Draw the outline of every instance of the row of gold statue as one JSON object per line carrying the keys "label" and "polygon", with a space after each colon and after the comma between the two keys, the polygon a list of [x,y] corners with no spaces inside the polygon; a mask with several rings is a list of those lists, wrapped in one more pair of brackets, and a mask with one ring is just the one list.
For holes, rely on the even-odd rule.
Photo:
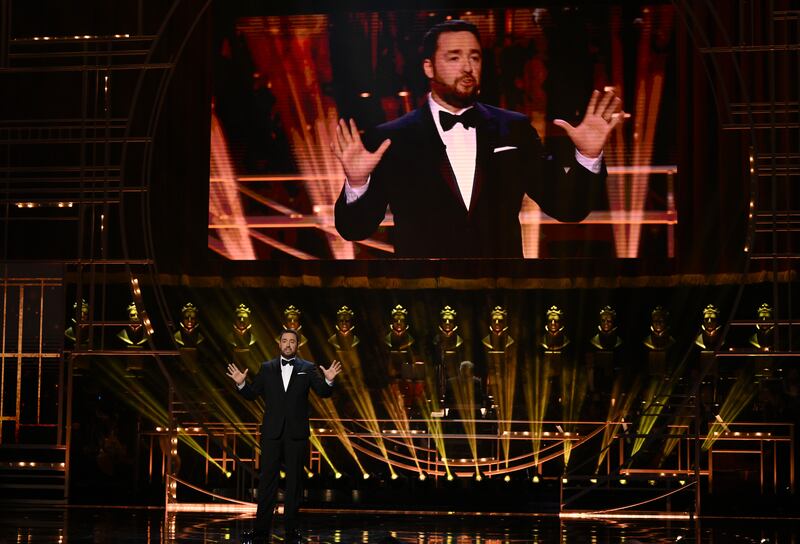
{"label": "row of gold statue", "polygon": [[[385,337],[385,343],[391,353],[408,353],[416,341],[411,334],[407,310],[400,304],[391,309],[389,331]],[[545,328],[539,347],[548,352],[559,352],[570,346],[571,340],[567,334],[562,310],[554,305],[547,310]],[[616,311],[608,305],[600,309],[597,333],[588,341],[597,351],[613,351],[621,347],[623,342],[618,333]],[[669,327],[669,312],[658,305],[650,313],[650,332],[641,342],[646,348],[653,351],[667,351],[675,342]],[[456,310],[446,305],[440,312],[440,323],[433,339],[436,350],[443,354],[458,350],[464,342],[458,331]],[[201,331],[198,308],[190,302],[181,308],[181,319],[173,336],[177,345],[184,348],[195,348],[205,340]],[[507,311],[500,306],[495,306],[490,313],[489,333],[481,340],[488,353],[505,351],[516,342],[508,333]],[[360,340],[355,334],[355,314],[347,305],[337,310],[335,331],[327,340],[336,351],[348,351],[356,349]],[[250,349],[258,340],[252,331],[251,310],[244,304],[239,304],[235,309],[232,329],[227,336],[228,343],[235,349]],[[700,330],[695,340],[696,345],[702,349],[712,351],[720,348],[720,310],[710,303],[703,309]],[[754,334],[749,339],[749,344],[758,351],[767,352],[774,349],[774,324],[773,309],[765,302],[758,309]],[[150,333],[135,304],[131,303],[127,308],[128,324],[116,335],[122,345],[129,347],[142,347],[147,341]],[[89,305],[83,300],[74,304],[75,316],[64,335],[76,346],[85,346],[88,340]],[[297,330],[300,334],[300,349],[307,343],[307,338],[302,334],[301,311],[291,304],[283,311],[282,328]]]}
{"label": "row of gold statue", "polygon": [[[498,305],[490,310],[487,334],[480,339],[482,356],[477,359],[477,367],[470,362],[473,344],[463,337],[458,324],[458,313],[452,306],[440,309],[438,327],[420,343],[414,338],[407,308],[397,304],[391,309],[388,330],[384,335],[377,367],[382,370],[376,375],[398,391],[408,412],[412,413],[434,395],[459,414],[458,399],[476,407],[488,407],[492,413],[511,415],[515,396],[508,385],[519,381],[517,374],[520,344],[511,334],[507,310]],[[669,326],[669,312],[660,305],[651,310],[649,332],[640,342],[626,343],[618,328],[616,310],[606,305],[599,312],[595,333],[582,347],[586,348],[585,359],[576,357],[574,340],[570,336],[564,312],[554,304],[547,309],[543,328],[536,341],[542,372],[538,379],[549,381],[551,394],[558,396],[562,383],[575,379],[579,371],[592,394],[599,395],[612,391],[612,383],[620,369],[631,368],[627,360],[639,361],[635,367],[658,381],[668,380],[673,370],[677,352],[671,349],[676,343]],[[278,341],[279,336],[263,345],[253,329],[252,312],[244,303],[234,309],[233,320],[224,339],[234,361],[255,373]],[[199,372],[204,357],[202,348],[207,339],[201,323],[199,309],[191,302],[181,308],[181,318],[171,334],[181,353],[181,359],[192,374]],[[336,312],[334,329],[327,338],[327,357],[335,357],[350,369],[359,367],[361,342],[356,333],[356,314],[349,306],[341,306]],[[719,309],[710,304],[703,309],[701,324],[694,340],[702,367],[715,358],[714,351],[722,349]],[[120,346],[125,350],[141,350],[152,334],[152,326],[132,302],[127,308],[128,322],[116,335]],[[774,313],[767,303],[759,307],[755,330],[749,340],[749,347],[761,352],[774,350]],[[89,349],[90,309],[84,300],[75,305],[74,323],[64,332],[76,349]],[[313,358],[303,331],[302,310],[291,304],[283,310],[281,328],[297,330],[299,336],[299,352],[302,357]],[[144,367],[142,357],[131,351],[125,359],[125,371],[136,378]],[[769,377],[771,372],[766,362],[754,360],[757,375]],[[711,399],[719,398],[716,381],[712,381]],[[81,359],[75,368],[79,371],[89,364],[88,359]],[[709,363],[713,375],[717,375],[717,365]]]}

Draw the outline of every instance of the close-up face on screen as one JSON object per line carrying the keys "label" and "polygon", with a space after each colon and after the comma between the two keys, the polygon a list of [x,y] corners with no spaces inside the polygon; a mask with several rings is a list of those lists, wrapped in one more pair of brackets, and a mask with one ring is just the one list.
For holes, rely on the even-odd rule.
{"label": "close-up face on screen", "polygon": [[241,13],[214,23],[208,230],[208,248],[228,260],[494,259],[671,259],[682,241],[676,236],[677,118],[676,17],[672,5],[605,3],[596,5],[448,10],[441,9],[297,14]]}

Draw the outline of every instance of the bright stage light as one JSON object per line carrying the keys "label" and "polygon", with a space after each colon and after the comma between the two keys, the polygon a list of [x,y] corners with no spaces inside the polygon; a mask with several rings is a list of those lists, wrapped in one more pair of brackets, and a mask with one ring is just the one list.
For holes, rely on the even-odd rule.
{"label": "bright stage light", "polygon": [[562,484],[568,484],[569,480],[567,479],[569,478],[563,477],[561,481],[562,481]]}
{"label": "bright stage light", "polygon": [[447,481],[452,481],[454,480],[454,476],[450,473],[448,473],[447,477]]}
{"label": "bright stage light", "polygon": [[391,480],[396,480],[398,479],[398,475],[395,473],[391,473],[391,477],[390,475]]}
{"label": "bright stage light", "polygon": [[229,471],[227,471],[226,473],[225,471],[226,478],[230,478],[232,475],[233,474]]}
{"label": "bright stage light", "polygon": [[425,473],[420,472],[419,475],[419,479],[420,481],[424,481],[426,480],[426,476]]}
{"label": "bright stage light", "polygon": [[625,479],[620,479],[619,482],[621,485],[625,485],[627,484],[627,480]]}
{"label": "bright stage light", "polygon": [[504,478],[504,481],[507,483],[511,481],[511,477],[510,475],[506,475]]}
{"label": "bright stage light", "polygon": [[532,481],[534,484],[538,484],[540,481],[540,479],[538,475],[534,475],[532,479]]}
{"label": "bright stage light", "polygon": [[368,480],[370,477],[370,475],[366,472],[362,474],[362,476],[364,480]]}
{"label": "bright stage light", "polygon": [[342,473],[337,471],[334,476],[335,476],[335,479],[340,479],[342,477]]}

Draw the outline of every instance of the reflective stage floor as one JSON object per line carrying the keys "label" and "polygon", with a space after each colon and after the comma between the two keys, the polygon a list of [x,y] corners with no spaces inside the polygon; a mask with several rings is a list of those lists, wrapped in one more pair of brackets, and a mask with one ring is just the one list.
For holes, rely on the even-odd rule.
{"label": "reflective stage floor", "polygon": [[[539,543],[627,543],[697,542],[710,543],[795,543],[800,541],[800,520],[723,518],[703,519],[699,525],[687,520],[643,519],[608,520],[565,520],[553,515],[534,517],[512,517],[441,515],[414,515],[338,514],[328,513],[305,513],[302,526],[305,538],[312,543],[365,543],[466,544],[470,543],[499,544],[528,542]],[[0,509],[0,543],[58,543],[223,542],[238,542],[240,532],[251,529],[252,515],[197,513],[165,514],[162,509],[81,507],[60,508],[4,507]],[[278,519],[273,542],[282,542],[282,527]]]}

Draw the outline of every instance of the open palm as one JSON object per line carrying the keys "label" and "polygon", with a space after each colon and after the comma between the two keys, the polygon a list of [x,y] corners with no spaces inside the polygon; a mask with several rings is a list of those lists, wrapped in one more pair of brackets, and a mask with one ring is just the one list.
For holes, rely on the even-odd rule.
{"label": "open palm", "polygon": [[327,381],[332,382],[337,375],[342,371],[342,365],[338,360],[334,360],[331,365],[327,368],[322,368],[323,375]]}
{"label": "open palm", "polygon": [[578,152],[589,158],[595,158],[600,155],[611,131],[624,119],[624,112],[621,112],[621,100],[611,91],[605,92],[601,98],[601,92],[594,90],[583,119],[579,125],[573,126],[565,120],[559,119],[554,120],[554,124],[564,129],[574,144]]}
{"label": "open palm", "polygon": [[331,142],[331,150],[342,165],[349,184],[353,187],[360,187],[365,183],[371,173],[380,161],[385,152],[391,144],[390,140],[384,140],[375,152],[369,152],[364,146],[354,120],[350,119],[349,124],[340,118],[337,128],[335,141]]}
{"label": "open palm", "polygon": [[232,363],[229,363],[227,369],[226,375],[233,380],[238,387],[244,383],[248,371],[246,368],[244,372],[239,371],[238,367]]}

